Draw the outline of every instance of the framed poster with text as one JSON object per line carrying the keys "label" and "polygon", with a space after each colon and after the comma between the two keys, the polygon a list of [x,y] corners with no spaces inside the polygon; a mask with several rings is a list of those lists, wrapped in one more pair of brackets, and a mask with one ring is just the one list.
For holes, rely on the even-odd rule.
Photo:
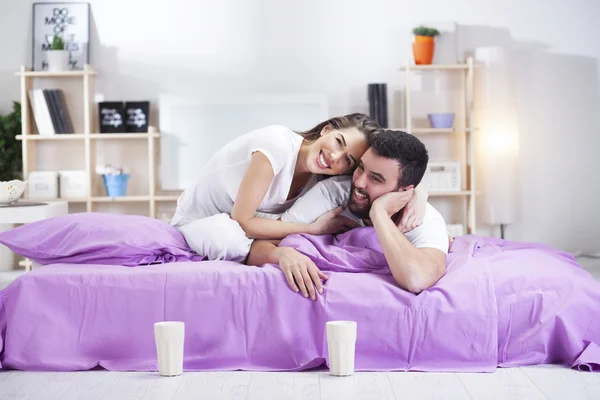
{"label": "framed poster with text", "polygon": [[51,49],[54,34],[62,37],[65,43],[65,48],[69,53],[69,70],[82,70],[85,64],[89,63],[90,12],[90,3],[60,3],[33,3],[33,28],[32,71],[44,71],[48,68],[46,52]]}

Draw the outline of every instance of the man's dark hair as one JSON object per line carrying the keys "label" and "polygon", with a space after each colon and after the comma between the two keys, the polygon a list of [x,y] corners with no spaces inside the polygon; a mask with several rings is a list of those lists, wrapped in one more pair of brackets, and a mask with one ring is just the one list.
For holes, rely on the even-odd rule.
{"label": "man's dark hair", "polygon": [[383,130],[383,131],[371,137],[369,141],[372,150],[379,156],[395,160],[399,163],[400,168],[399,187],[404,187],[412,185],[417,186],[421,181],[425,173],[429,158],[427,149],[423,143],[416,137],[408,133],[401,131]]}

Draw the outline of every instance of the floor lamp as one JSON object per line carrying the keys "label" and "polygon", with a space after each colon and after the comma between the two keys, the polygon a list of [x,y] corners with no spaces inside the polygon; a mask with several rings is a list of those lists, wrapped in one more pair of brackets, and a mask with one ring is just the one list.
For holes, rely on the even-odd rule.
{"label": "floor lamp", "polygon": [[510,58],[510,51],[502,47],[481,47],[475,49],[474,56],[477,66],[475,76],[476,82],[475,101],[477,124],[479,130],[477,138],[482,180],[480,184],[483,200],[483,221],[491,225],[499,225],[501,236],[504,240],[506,225],[515,222],[517,173],[516,172],[518,157],[518,130],[511,73]]}

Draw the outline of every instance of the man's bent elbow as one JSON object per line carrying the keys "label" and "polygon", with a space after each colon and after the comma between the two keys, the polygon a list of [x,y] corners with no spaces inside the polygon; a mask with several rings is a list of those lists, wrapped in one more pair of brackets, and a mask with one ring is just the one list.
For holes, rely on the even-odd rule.
{"label": "man's bent elbow", "polygon": [[[421,293],[423,291],[428,289],[433,285],[431,284],[427,285],[423,279],[410,279],[409,281],[405,283],[404,288],[404,289],[413,294],[417,295]],[[402,286],[399,281],[398,283],[401,287]]]}
{"label": "man's bent elbow", "polygon": [[[417,295],[435,285],[440,278],[444,275],[445,271],[439,271],[436,277],[428,276],[422,273],[415,273],[409,276],[404,279],[400,279],[396,278],[396,282],[400,287],[413,294]],[[423,265],[421,265],[414,269],[416,271],[421,271],[425,269]],[[431,268],[435,268],[432,265]]]}

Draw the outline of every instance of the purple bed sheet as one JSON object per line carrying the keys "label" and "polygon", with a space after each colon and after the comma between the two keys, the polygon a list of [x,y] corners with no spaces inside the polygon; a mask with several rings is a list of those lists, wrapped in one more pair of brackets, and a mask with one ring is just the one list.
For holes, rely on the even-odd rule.
{"label": "purple bed sheet", "polygon": [[326,320],[357,320],[356,371],[410,370],[491,372],[497,368],[554,362],[595,372],[600,366],[600,318],[600,284],[578,265],[570,255],[541,245],[515,243],[489,238],[469,236],[458,239],[448,257],[448,272],[434,287],[416,296],[395,286],[372,228],[360,228],[336,237],[297,235],[288,237],[281,245],[294,247],[311,257],[330,278],[317,301],[308,300],[288,289],[282,272],[274,266],[254,267],[219,261],[186,262],[134,267],[70,264],[52,264],[22,276],[0,293],[0,362],[2,368],[63,371],[84,370],[100,366],[110,370],[156,371],[153,322],[178,319],[186,323],[184,370],[258,370],[285,371],[309,369],[327,363]]}

